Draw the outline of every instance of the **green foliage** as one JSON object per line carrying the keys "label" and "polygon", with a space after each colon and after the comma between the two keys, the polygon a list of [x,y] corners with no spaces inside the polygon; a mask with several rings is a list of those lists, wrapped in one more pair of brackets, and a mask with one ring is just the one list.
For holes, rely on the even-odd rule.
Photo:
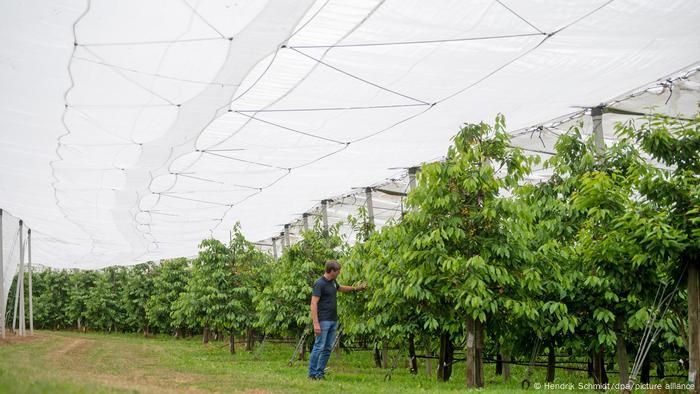
{"label": "green foliage", "polygon": [[73,270],[69,272],[68,299],[68,303],[65,312],[66,316],[72,327],[81,328],[84,326],[84,322],[87,315],[87,302],[90,293],[90,289],[94,286],[98,276],[98,271],[89,271]]}
{"label": "green foliage", "polygon": [[70,327],[71,323],[66,315],[65,310],[68,306],[69,302],[70,277],[66,271],[55,271],[48,269],[41,272],[33,274],[33,291],[35,295],[33,298],[34,307],[33,305],[34,318],[37,323],[36,328],[60,329]]}
{"label": "green foliage", "polygon": [[153,289],[152,293],[146,303],[146,316],[149,324],[161,332],[170,332],[179,328],[185,328],[185,326],[181,321],[178,325],[172,316],[175,311],[174,305],[181,293],[183,293],[189,279],[189,263],[187,259],[183,258],[176,258],[178,259],[164,260],[158,265],[154,267],[154,272],[152,285]]}
{"label": "green foliage", "polygon": [[[325,262],[331,259],[338,259],[342,256],[344,243],[338,233],[339,225],[331,227],[326,235],[318,222],[313,230],[302,232],[302,240],[290,247],[285,249],[279,261],[275,263],[270,278],[269,285],[256,295],[254,300],[258,317],[258,326],[267,333],[281,334],[294,333],[310,325],[310,305],[312,284],[323,274]],[[342,276],[338,281],[342,283]]]}
{"label": "green foliage", "polygon": [[199,256],[193,261],[191,277],[185,289],[176,302],[173,314],[176,325],[188,325],[203,328],[210,328],[220,332],[240,332],[252,326],[255,321],[255,314],[252,300],[257,291],[265,287],[267,275],[264,275],[265,255],[255,249],[254,245],[245,239],[240,230],[240,225],[236,224],[233,229],[233,239],[228,247],[216,239],[206,239],[201,242]]}
{"label": "green foliage", "polygon": [[125,269],[121,267],[108,267],[98,272],[94,285],[88,291],[88,295],[85,301],[85,326],[91,329],[103,331],[117,331],[125,320],[125,311],[123,305],[121,304],[118,289],[124,284],[125,278]]}
{"label": "green foliage", "polygon": [[121,302],[123,306],[125,314],[125,319],[124,324],[130,330],[141,330],[146,334],[148,331],[148,321],[146,317],[147,311],[146,306],[153,293],[153,279],[154,263],[150,262],[149,263],[139,264],[126,271],[125,279],[121,291]]}

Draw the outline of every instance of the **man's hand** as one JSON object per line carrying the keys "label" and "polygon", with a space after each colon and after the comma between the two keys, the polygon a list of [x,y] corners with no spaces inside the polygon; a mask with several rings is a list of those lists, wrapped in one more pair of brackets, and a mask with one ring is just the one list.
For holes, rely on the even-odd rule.
{"label": "man's hand", "polygon": [[320,324],[314,323],[313,328],[314,326],[314,332],[315,336],[319,336],[321,332]]}

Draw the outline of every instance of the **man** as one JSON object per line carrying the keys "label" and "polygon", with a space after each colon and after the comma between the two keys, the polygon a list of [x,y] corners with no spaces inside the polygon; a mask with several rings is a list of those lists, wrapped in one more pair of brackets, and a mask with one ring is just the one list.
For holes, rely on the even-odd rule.
{"label": "man", "polygon": [[324,379],[324,371],[329,358],[336,335],[338,316],[337,311],[336,292],[340,291],[345,293],[353,291],[363,290],[367,287],[363,285],[356,287],[339,285],[336,281],[341,269],[340,264],[334,260],[328,260],[325,265],[325,273],[314,283],[311,301],[311,314],[313,322],[315,341],[309,360],[309,370],[308,375],[309,379]]}

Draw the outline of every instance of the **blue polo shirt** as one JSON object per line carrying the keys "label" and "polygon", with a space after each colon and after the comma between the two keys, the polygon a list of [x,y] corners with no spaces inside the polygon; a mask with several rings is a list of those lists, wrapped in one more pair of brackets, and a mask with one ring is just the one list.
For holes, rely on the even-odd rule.
{"label": "blue polo shirt", "polygon": [[314,283],[313,288],[312,295],[320,297],[317,308],[318,316],[318,321],[338,321],[336,294],[340,285],[334,280],[327,280],[323,275]]}

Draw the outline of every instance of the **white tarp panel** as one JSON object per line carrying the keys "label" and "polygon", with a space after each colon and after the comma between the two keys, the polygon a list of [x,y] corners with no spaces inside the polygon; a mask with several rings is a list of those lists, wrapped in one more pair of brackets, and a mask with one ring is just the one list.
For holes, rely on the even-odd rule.
{"label": "white tarp panel", "polygon": [[[3,2],[0,22],[0,206],[23,218],[34,229],[33,260],[49,266],[92,267],[195,254],[199,240],[211,236],[227,240],[230,227],[238,220],[249,239],[268,239],[321,200],[395,176],[398,168],[439,159],[462,122],[490,121],[501,111],[514,132],[596,105],[700,62],[700,7],[695,1],[438,1],[168,1],[45,1]],[[379,204],[386,219],[396,212]],[[518,143],[535,145],[530,133]]]}

